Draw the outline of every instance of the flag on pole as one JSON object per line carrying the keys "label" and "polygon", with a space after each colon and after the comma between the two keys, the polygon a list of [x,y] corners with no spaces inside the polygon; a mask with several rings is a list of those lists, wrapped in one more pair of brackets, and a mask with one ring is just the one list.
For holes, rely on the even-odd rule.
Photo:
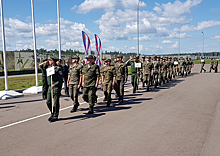
{"label": "flag on pole", "polygon": [[84,43],[85,53],[85,58],[89,55],[91,55],[91,50],[90,46],[91,44],[89,36],[83,31],[82,31],[83,45]]}
{"label": "flag on pole", "polygon": [[101,47],[102,47],[101,43],[101,39],[95,34],[95,38],[96,50],[95,57],[96,55],[96,64],[100,66],[99,67],[102,65],[102,61],[101,57],[102,59]]}

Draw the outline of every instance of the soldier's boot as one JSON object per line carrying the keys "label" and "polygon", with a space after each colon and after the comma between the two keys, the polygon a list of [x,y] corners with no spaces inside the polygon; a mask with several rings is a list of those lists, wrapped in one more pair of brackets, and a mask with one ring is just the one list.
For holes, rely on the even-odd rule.
{"label": "soldier's boot", "polygon": [[104,97],[103,101],[107,101],[107,93],[104,92],[105,97]]}
{"label": "soldier's boot", "polygon": [[143,87],[145,87],[145,83],[143,81],[142,86]]}
{"label": "soldier's boot", "polygon": [[106,106],[109,107],[111,103],[111,101],[108,101]]}
{"label": "soldier's boot", "polygon": [[163,84],[165,84],[165,80],[163,80]]}
{"label": "soldier's boot", "polygon": [[73,113],[77,111],[78,107],[79,106],[74,105],[73,109],[69,112],[72,113]]}
{"label": "soldier's boot", "polygon": [[88,114],[93,114],[94,113],[93,106],[90,106],[89,109]]}
{"label": "soldier's boot", "polygon": [[159,83],[155,83],[154,88],[157,88],[158,84]]}
{"label": "soldier's boot", "polygon": [[119,98],[119,103],[118,101],[119,105],[121,103],[123,103],[123,97],[121,95]]}
{"label": "soldier's boot", "polygon": [[206,70],[203,71],[206,72]]}
{"label": "soldier's boot", "polygon": [[149,86],[147,86],[146,91],[149,91]]}
{"label": "soldier's boot", "polygon": [[161,80],[159,83],[159,86],[161,86]]}

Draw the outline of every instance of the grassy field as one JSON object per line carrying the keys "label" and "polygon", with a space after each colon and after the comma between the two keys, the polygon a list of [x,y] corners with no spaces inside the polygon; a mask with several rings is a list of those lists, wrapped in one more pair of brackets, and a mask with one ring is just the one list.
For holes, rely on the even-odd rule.
{"label": "grassy field", "polygon": [[[201,62],[201,60],[197,60],[192,62],[194,62],[194,64],[200,64]],[[211,60],[205,60],[205,64],[210,64]]]}
{"label": "grassy field", "polygon": [[[29,88],[36,85],[35,80],[35,76],[27,76],[29,77],[25,77],[9,78],[8,81],[8,86],[10,90],[14,90],[21,89]],[[5,88],[5,81],[4,79],[0,79],[0,91],[4,90]],[[38,78],[39,81],[39,85],[42,86],[42,78],[41,74]]]}

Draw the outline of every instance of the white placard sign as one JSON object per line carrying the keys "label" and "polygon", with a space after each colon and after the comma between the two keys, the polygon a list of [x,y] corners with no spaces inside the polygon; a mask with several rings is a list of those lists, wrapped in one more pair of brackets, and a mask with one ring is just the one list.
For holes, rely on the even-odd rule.
{"label": "white placard sign", "polygon": [[55,74],[55,72],[54,67],[51,67],[46,69],[47,72],[47,76],[51,76],[51,75]]}
{"label": "white placard sign", "polygon": [[201,62],[206,62],[203,60],[201,60]]}
{"label": "white placard sign", "polygon": [[141,63],[135,63],[135,68],[141,68]]}
{"label": "white placard sign", "polygon": [[176,61],[175,60],[174,65],[178,65],[178,62]]}

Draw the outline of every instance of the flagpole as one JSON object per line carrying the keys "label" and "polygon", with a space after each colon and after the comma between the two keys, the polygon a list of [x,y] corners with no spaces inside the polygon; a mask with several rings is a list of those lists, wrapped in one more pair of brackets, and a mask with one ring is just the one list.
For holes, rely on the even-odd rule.
{"label": "flagpole", "polygon": [[6,91],[10,90],[8,88],[8,82],[7,67],[6,52],[5,34],[4,23],[3,7],[3,3],[2,0],[0,0],[1,4],[1,17],[2,31],[2,37],[3,49],[3,53],[4,67],[5,82],[5,91]]}
{"label": "flagpole", "polygon": [[60,28],[60,15],[59,4],[59,0],[57,0],[57,8],[58,22],[58,37],[59,51],[59,59],[61,59],[61,41]]}
{"label": "flagpole", "polygon": [[35,24],[34,9],[34,5],[33,0],[31,0],[32,12],[32,19],[33,33],[33,37],[34,47],[34,51],[35,65],[35,73],[36,83],[36,87],[38,87],[39,86],[38,81],[38,68],[37,59],[36,44],[36,39]]}

